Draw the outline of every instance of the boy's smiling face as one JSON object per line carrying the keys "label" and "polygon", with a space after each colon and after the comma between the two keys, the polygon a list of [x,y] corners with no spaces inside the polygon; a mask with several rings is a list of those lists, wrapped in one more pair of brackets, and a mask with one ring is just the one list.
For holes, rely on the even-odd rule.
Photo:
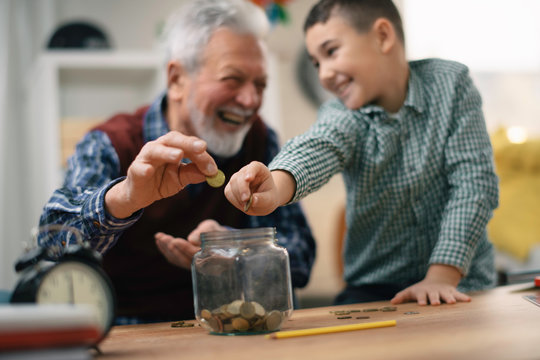
{"label": "boy's smiling face", "polygon": [[333,14],[326,23],[317,23],[308,29],[305,36],[306,46],[315,66],[318,68],[319,80],[324,87],[341,99],[348,109],[357,109],[369,103],[378,103],[381,92],[380,72],[382,63],[381,58],[383,52],[380,40],[373,29],[365,33],[358,33],[343,17]]}

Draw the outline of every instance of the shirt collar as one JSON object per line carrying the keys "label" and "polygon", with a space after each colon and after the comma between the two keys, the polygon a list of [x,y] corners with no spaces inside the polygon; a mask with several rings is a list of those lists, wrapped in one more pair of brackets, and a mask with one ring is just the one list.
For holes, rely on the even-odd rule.
{"label": "shirt collar", "polygon": [[169,127],[164,115],[167,107],[167,97],[165,92],[158,97],[151,105],[147,111],[144,118],[143,130],[143,134],[145,143],[154,140],[163,135],[169,132]]}
{"label": "shirt collar", "polygon": [[412,108],[421,113],[425,110],[425,100],[424,91],[421,79],[417,73],[416,73],[415,69],[409,66],[409,77],[407,95],[405,100],[404,105]]}

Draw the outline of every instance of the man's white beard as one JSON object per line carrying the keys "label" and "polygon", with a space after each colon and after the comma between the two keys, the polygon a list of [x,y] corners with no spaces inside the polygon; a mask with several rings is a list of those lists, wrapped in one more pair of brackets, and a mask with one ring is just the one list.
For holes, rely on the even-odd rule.
{"label": "man's white beard", "polygon": [[242,128],[235,132],[219,132],[214,127],[214,121],[222,121],[216,117],[218,116],[206,116],[195,107],[194,103],[191,98],[188,105],[192,124],[195,130],[196,136],[206,141],[208,151],[220,157],[231,157],[237,154],[241,148],[245,137],[251,126],[250,122],[242,125]]}

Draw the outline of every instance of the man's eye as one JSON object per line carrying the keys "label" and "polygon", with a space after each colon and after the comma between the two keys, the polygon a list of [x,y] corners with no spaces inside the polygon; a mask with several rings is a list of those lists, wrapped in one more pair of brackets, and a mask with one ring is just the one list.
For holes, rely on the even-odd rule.
{"label": "man's eye", "polygon": [[241,82],[242,80],[238,77],[234,77],[230,76],[232,77],[226,77],[222,79],[224,81],[232,84],[236,84]]}

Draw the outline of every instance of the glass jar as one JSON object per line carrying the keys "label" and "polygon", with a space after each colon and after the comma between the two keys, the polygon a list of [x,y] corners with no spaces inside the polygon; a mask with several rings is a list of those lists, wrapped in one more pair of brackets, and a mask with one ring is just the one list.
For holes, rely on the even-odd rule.
{"label": "glass jar", "polygon": [[201,234],[201,250],[193,256],[192,269],[195,314],[198,322],[212,334],[227,335],[236,335],[259,334],[279,330],[292,313],[292,291],[288,255],[287,250],[277,244],[275,228],[270,227],[205,233]]}

